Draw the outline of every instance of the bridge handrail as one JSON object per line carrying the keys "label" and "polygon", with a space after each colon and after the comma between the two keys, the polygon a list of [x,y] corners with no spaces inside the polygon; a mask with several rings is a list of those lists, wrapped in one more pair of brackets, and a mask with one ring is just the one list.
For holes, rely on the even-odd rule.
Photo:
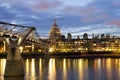
{"label": "bridge handrail", "polygon": [[25,26],[13,24],[9,23],[3,22],[0,21],[0,24],[11,25],[11,26],[22,27],[33,28],[35,31],[36,29],[37,28],[30,26]]}

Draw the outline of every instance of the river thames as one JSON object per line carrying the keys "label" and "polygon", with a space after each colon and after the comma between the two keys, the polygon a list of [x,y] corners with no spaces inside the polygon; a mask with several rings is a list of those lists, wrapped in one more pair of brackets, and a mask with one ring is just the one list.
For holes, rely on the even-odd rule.
{"label": "river thames", "polygon": [[87,58],[80,58],[76,59],[66,58],[40,58],[36,59],[32,58],[34,59],[23,59],[24,70],[25,76],[23,77],[4,77],[4,73],[6,61],[6,59],[0,59],[0,80],[120,80],[120,58],[93,58],[95,59]]}

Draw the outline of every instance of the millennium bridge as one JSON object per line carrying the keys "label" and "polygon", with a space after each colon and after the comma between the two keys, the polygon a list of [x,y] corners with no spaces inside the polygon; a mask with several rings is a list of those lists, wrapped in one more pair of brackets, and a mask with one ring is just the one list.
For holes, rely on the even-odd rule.
{"label": "millennium bridge", "polygon": [[0,53],[7,53],[7,61],[6,63],[5,74],[3,75],[8,76],[20,76],[24,75],[24,71],[22,61],[21,53],[23,52],[23,48],[24,48],[24,52],[29,53],[40,52],[47,53],[49,48],[49,44],[45,41],[41,39],[35,28],[36,27],[25,26],[13,24],[4,22],[0,22]]}

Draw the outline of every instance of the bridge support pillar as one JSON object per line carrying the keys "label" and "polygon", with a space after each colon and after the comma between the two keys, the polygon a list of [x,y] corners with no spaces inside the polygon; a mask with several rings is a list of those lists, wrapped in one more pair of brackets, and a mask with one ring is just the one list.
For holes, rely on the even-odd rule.
{"label": "bridge support pillar", "polygon": [[5,72],[4,76],[14,76],[12,77],[19,76],[23,76],[24,75],[24,71],[23,66],[21,55],[18,47],[16,48],[10,48],[9,53],[7,56],[7,61],[6,65]]}
{"label": "bridge support pillar", "polygon": [[4,46],[3,51],[6,52],[6,43],[7,42],[3,41],[3,46],[4,44],[3,48]]}

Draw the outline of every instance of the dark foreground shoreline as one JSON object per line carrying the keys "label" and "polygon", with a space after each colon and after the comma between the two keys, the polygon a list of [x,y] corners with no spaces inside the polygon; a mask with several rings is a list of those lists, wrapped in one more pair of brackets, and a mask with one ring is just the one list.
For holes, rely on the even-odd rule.
{"label": "dark foreground shoreline", "polygon": [[[21,54],[22,58],[120,58],[120,54],[112,53],[108,54],[104,53],[100,54],[96,53],[98,54],[84,54],[78,53],[72,54],[74,53],[68,54],[69,53],[59,54],[48,54],[34,53],[23,53]],[[0,58],[7,58],[7,54],[6,53],[2,53],[1,55],[0,53]]]}

